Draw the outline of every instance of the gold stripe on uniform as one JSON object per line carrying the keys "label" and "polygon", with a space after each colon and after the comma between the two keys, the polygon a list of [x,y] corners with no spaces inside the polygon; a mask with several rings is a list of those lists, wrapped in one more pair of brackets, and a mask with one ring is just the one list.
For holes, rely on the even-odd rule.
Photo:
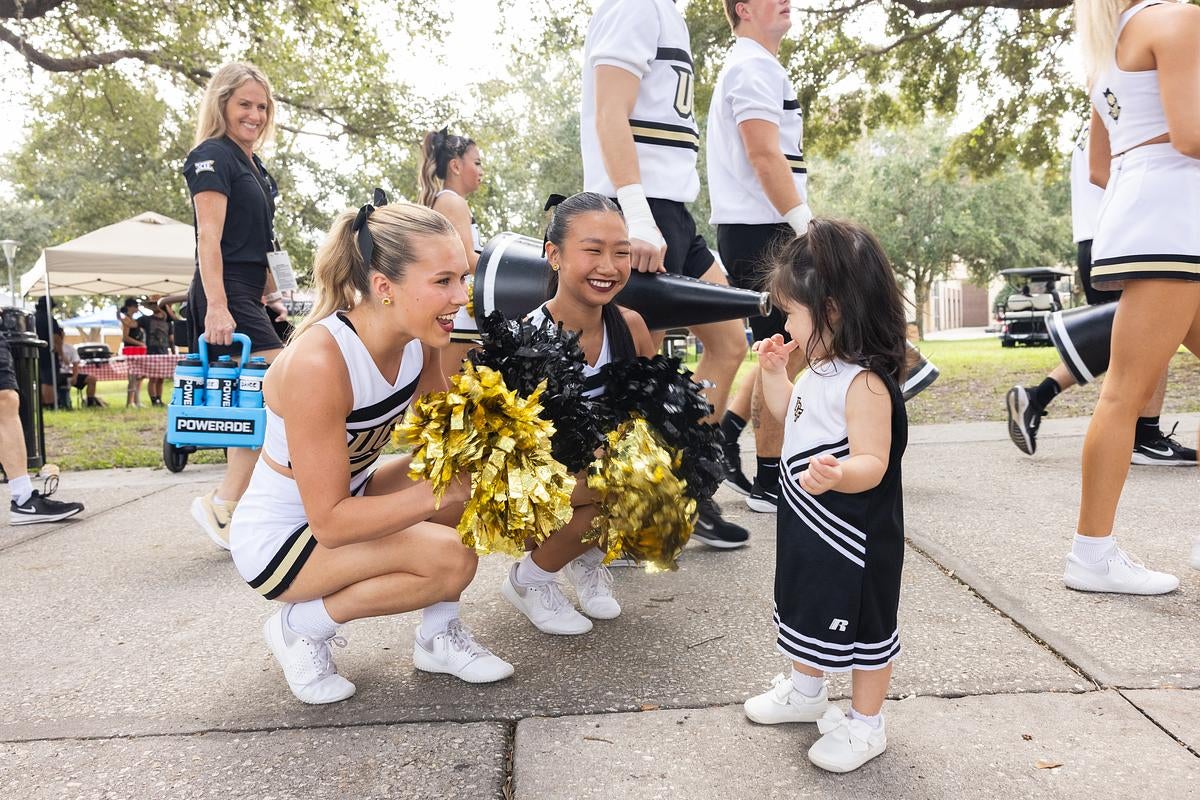
{"label": "gold stripe on uniform", "polygon": [[265,582],[256,588],[261,595],[268,596],[287,575],[295,562],[313,537],[311,529],[307,527],[292,546],[283,560]]}
{"label": "gold stripe on uniform", "polygon": [[699,142],[699,135],[689,132],[664,130],[631,124],[631,130],[634,136],[676,145],[682,144],[698,148]]}
{"label": "gold stripe on uniform", "polygon": [[1094,278],[1117,274],[1144,272],[1172,272],[1184,274],[1200,274],[1200,263],[1193,263],[1162,261],[1135,261],[1099,266],[1093,266],[1091,273]]}
{"label": "gold stripe on uniform", "polygon": [[798,169],[803,172],[806,172],[807,168],[803,156],[793,155],[785,155],[785,157],[794,172]]}

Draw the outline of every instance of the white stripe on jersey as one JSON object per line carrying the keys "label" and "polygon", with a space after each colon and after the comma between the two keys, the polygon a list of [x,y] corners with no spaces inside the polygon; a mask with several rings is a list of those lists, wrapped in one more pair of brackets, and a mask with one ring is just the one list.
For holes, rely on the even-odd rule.
{"label": "white stripe on jersey", "polygon": [[590,21],[585,43],[581,116],[581,147],[584,160],[584,188],[614,198],[617,192],[605,170],[596,131],[595,69],[599,66],[616,66],[640,78],[638,96],[630,118],[642,184],[647,197],[684,202],[694,201],[700,189],[696,163],[700,136],[693,112],[694,78],[687,25],[672,0],[604,0]]}
{"label": "white stripe on jersey", "polygon": [[780,148],[791,168],[795,185],[801,199],[806,201],[807,171],[803,156],[803,123],[795,91],[785,70],[775,57],[759,43],[747,37],[738,36],[717,79],[709,111],[706,133],[707,168],[712,210],[711,224],[773,224],[783,222],[784,216],[769,200],[749,160],[738,126],[747,120],[758,119],[775,124],[779,129]]}

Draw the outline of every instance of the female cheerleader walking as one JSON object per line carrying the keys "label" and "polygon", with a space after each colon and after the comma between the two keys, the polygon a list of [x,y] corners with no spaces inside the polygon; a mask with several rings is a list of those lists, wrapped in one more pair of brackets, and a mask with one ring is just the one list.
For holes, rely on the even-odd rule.
{"label": "female cheerleader walking", "polygon": [[[1103,290],[1123,289],[1112,329],[1110,366],[1084,442],[1080,509],[1076,534],[1063,577],[1066,587],[1082,591],[1151,595],[1172,592],[1180,584],[1175,576],[1145,568],[1118,546],[1112,532],[1119,498],[1128,472],[1138,410],[1149,400],[1163,371],[1181,343],[1200,355],[1200,182],[1200,9],[1171,1],[1075,0],[1076,22],[1088,72],[1092,112],[1089,147],[1092,182],[1106,188],[1092,250],[1092,285]],[[1200,545],[1193,545],[1192,564],[1200,569]]]}

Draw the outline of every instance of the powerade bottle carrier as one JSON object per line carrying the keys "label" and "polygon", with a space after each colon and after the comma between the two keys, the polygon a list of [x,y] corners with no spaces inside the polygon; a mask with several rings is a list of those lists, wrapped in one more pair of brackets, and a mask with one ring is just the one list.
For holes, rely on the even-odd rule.
{"label": "powerade bottle carrier", "polygon": [[189,356],[178,363],[175,375],[175,386],[168,412],[167,442],[174,446],[231,447],[260,448],[264,440],[266,417],[262,399],[262,379],[267,367],[265,359],[249,359],[250,340],[246,335],[234,333],[233,342],[242,346],[240,356],[236,361],[226,355],[209,362],[207,337],[202,335],[199,340],[199,353]]}

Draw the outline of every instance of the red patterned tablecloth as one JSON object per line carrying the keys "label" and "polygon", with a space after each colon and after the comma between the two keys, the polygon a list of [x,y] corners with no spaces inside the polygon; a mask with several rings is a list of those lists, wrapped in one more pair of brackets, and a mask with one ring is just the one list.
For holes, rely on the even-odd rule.
{"label": "red patterned tablecloth", "polygon": [[106,381],[125,380],[130,376],[148,378],[169,378],[173,376],[175,366],[180,356],[172,354],[158,354],[154,355],[140,355],[118,356],[102,363],[81,363],[81,370],[83,374],[95,376],[98,381]]}

